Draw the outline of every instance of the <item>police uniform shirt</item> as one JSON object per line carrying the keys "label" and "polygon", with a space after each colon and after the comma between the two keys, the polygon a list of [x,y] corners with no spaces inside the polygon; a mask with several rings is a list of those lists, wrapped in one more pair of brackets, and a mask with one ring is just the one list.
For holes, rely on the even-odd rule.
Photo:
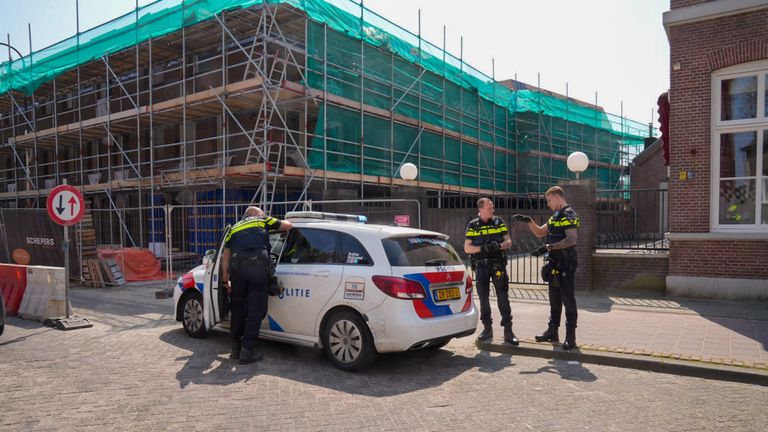
{"label": "police uniform shirt", "polygon": [[[551,244],[556,243],[566,238],[566,230],[580,227],[579,226],[579,218],[576,212],[568,204],[554,213],[549,219],[547,223],[548,227],[548,233],[546,241],[547,244]],[[550,254],[564,253],[568,255],[575,252],[575,246],[570,247],[565,249],[552,251]]]}
{"label": "police uniform shirt", "polygon": [[[470,221],[467,227],[464,239],[471,240],[473,246],[482,247],[486,242],[495,241],[500,244],[504,241],[504,236],[508,234],[508,230],[503,220],[498,216],[494,216],[487,221],[482,221],[479,217]],[[503,251],[499,250],[491,254],[487,254],[482,251],[476,254],[476,258],[503,258]]]}
{"label": "police uniform shirt", "polygon": [[271,217],[262,218],[255,216],[247,217],[235,224],[225,238],[225,247],[230,249],[234,253],[253,253],[269,250],[269,232],[278,230],[281,223],[278,219]]}

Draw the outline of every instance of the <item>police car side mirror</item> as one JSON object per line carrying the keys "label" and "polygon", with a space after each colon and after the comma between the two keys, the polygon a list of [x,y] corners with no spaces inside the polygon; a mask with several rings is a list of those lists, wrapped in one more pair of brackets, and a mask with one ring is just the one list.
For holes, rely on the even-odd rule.
{"label": "police car side mirror", "polygon": [[215,249],[209,249],[208,251],[207,249],[203,258],[203,265],[208,265],[212,260],[215,255],[216,251]]}

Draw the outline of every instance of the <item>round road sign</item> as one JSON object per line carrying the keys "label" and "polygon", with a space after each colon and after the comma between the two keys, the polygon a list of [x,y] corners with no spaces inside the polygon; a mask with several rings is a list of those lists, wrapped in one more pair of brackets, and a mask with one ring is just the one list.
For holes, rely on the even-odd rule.
{"label": "round road sign", "polygon": [[82,217],[85,209],[83,196],[79,190],[69,185],[59,185],[51,190],[47,200],[47,210],[49,215],[53,221],[60,225],[72,225],[78,223]]}

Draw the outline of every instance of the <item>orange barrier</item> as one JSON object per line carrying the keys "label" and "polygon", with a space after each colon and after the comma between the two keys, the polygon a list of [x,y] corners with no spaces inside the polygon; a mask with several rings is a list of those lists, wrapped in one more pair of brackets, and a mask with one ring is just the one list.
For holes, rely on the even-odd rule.
{"label": "orange barrier", "polygon": [[27,273],[26,266],[7,264],[0,264],[0,288],[6,305],[7,315],[12,316],[17,315],[25,292],[27,281]]}
{"label": "orange barrier", "polygon": [[126,281],[138,281],[161,280],[167,277],[166,273],[161,271],[161,264],[150,250],[142,248],[98,248],[97,252],[99,257],[103,259],[112,258],[120,266]]}

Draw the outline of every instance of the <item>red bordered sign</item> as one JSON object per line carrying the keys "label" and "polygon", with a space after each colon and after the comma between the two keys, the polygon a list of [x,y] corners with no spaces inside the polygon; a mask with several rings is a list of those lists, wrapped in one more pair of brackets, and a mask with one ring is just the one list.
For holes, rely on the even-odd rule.
{"label": "red bordered sign", "polygon": [[83,196],[79,190],[69,185],[60,185],[52,189],[47,199],[47,210],[50,217],[53,221],[60,225],[72,225],[78,223],[81,219],[84,213],[85,208]]}

